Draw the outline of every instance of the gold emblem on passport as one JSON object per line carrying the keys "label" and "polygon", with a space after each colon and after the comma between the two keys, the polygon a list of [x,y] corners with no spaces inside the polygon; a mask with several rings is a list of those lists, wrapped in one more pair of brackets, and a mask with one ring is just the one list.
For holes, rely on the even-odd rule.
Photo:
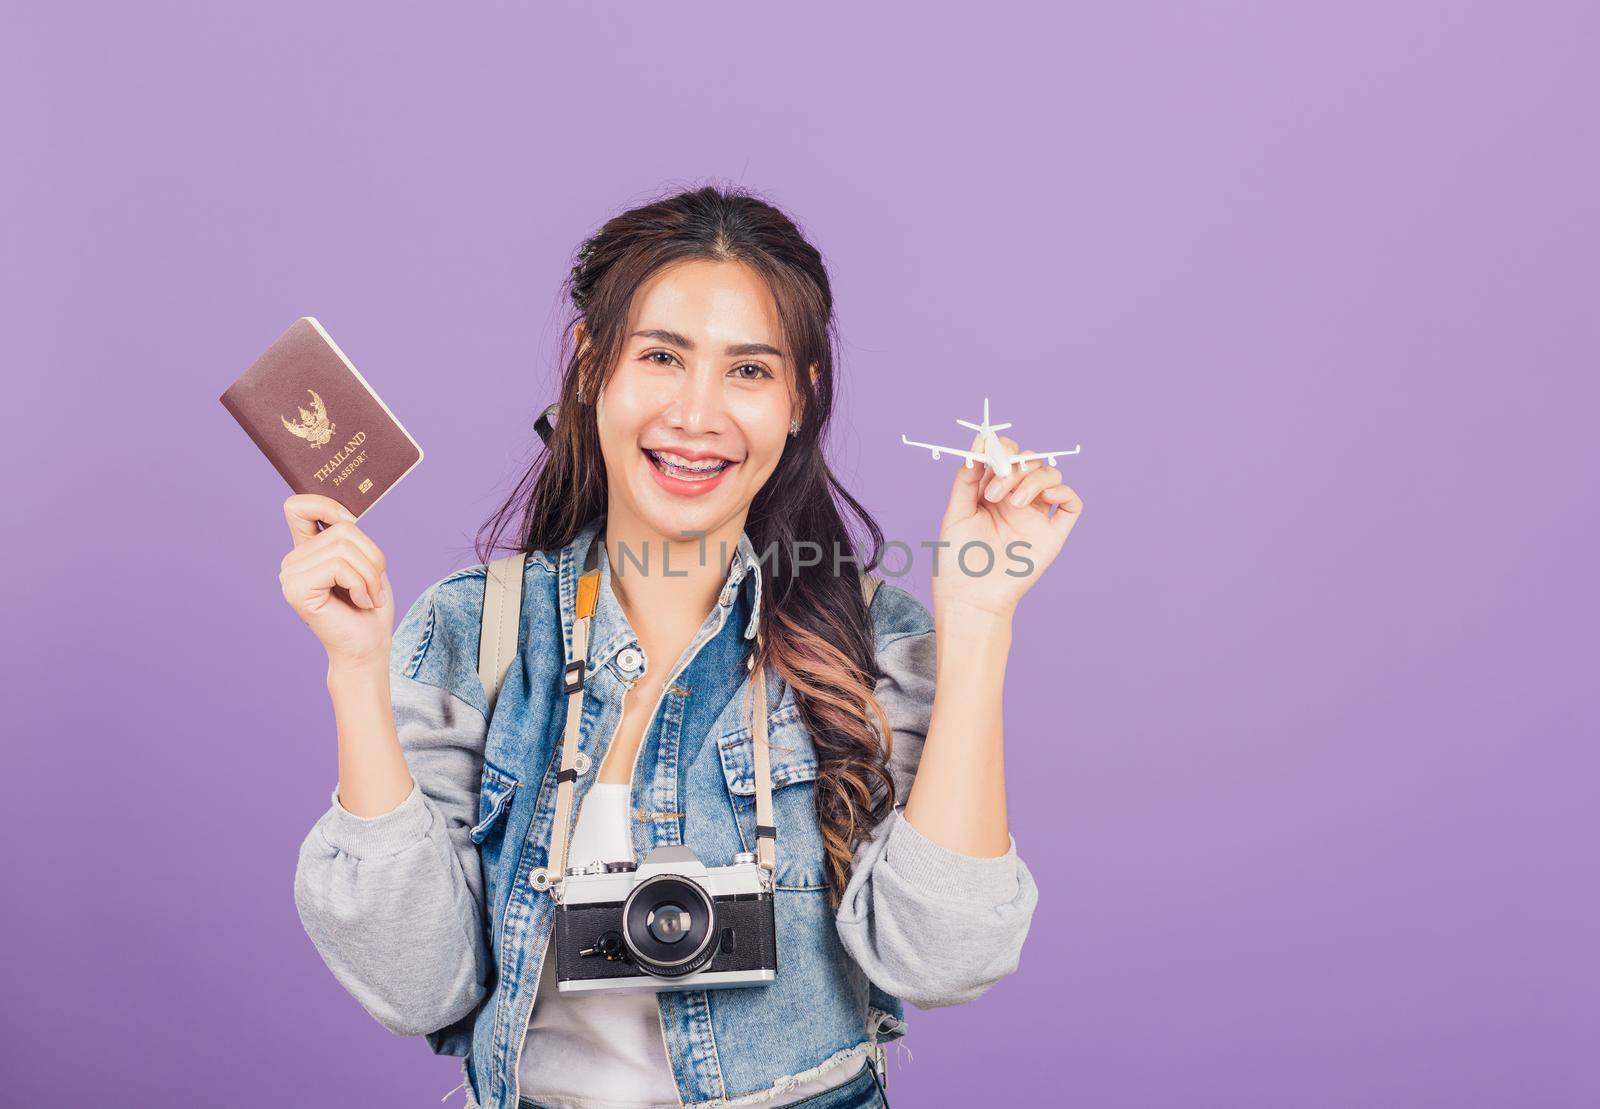
{"label": "gold emblem on passport", "polygon": [[328,418],[325,406],[316,392],[308,388],[306,391],[312,396],[312,411],[308,411],[303,406],[298,409],[299,423],[292,423],[280,415],[284,427],[293,434],[307,441],[309,446],[318,447],[323,446],[330,442],[335,425]]}

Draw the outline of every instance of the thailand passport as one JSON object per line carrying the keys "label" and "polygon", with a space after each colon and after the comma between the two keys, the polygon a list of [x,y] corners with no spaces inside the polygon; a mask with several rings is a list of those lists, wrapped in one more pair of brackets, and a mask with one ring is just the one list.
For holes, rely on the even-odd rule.
{"label": "thailand passport", "polygon": [[302,317],[285,330],[221,396],[220,401],[295,493],[326,494],[359,518],[424,458],[420,447],[315,317]]}

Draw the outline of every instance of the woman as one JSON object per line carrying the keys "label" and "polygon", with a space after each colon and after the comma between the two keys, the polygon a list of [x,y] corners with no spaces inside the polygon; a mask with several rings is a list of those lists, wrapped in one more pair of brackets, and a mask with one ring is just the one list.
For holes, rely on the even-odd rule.
{"label": "woman", "polygon": [[[618,215],[584,245],[567,285],[575,310],[555,429],[544,453],[494,519],[487,555],[508,515],[521,511],[516,549],[524,551],[518,649],[492,705],[477,663],[488,562],[451,574],[427,589],[396,627],[384,555],[335,501],[299,494],[284,503],[294,542],[280,573],[285,596],[325,646],[339,742],[339,786],[301,848],[294,893],[306,929],[336,977],[385,1026],[463,1058],[469,1106],[803,1105],[815,1109],[882,1105],[882,1043],[904,1033],[903,1000],[923,1008],[966,1002],[1015,969],[1038,893],[1008,831],[1001,745],[1001,691],[1015,605],[1058,553],[1082,505],[1049,466],[997,476],[983,466],[959,467],[934,551],[933,611],[887,583],[867,603],[840,506],[849,507],[882,551],[882,531],[831,475],[821,449],[835,394],[831,287],[819,254],[781,212],[749,195],[703,187]],[[684,844],[708,867],[732,866],[757,843],[752,674],[767,675],[768,769],[777,861],[769,872],[777,956],[773,980],[734,987],[569,994],[558,989],[551,933],[562,877],[551,849],[570,686],[563,687],[585,563],[600,569],[578,702],[567,859],[641,861],[658,846]],[[977,541],[995,557],[967,554],[957,570],[954,553]]]}

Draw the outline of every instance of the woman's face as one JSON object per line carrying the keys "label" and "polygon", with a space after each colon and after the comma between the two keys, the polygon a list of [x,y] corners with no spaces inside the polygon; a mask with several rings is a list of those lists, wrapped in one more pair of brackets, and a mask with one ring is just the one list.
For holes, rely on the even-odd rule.
{"label": "woman's face", "polygon": [[608,515],[614,520],[675,541],[691,530],[714,534],[732,522],[741,528],[752,499],[775,468],[787,443],[790,420],[798,416],[791,363],[783,347],[776,305],[763,279],[742,264],[696,260],[677,263],[654,274],[635,295],[620,357],[597,401],[596,415],[608,480]]}

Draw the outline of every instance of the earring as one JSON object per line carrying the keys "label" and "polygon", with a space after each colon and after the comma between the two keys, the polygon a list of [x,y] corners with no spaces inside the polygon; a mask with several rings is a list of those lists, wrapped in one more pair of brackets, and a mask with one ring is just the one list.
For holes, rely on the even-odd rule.
{"label": "earring", "polygon": [[800,422],[796,419],[791,421],[789,432],[791,437],[797,436],[800,426]]}

